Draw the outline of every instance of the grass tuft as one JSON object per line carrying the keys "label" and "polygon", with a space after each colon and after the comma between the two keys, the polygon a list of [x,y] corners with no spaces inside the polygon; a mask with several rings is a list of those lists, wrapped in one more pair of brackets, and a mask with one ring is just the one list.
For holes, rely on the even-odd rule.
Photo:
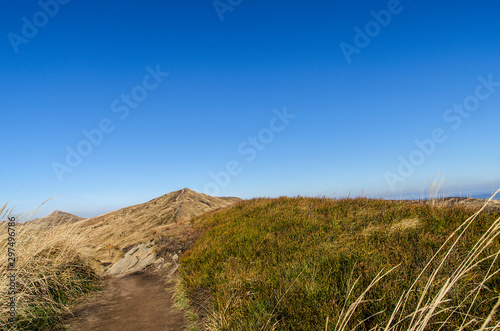
{"label": "grass tuft", "polygon": [[[0,319],[0,330],[54,330],[62,328],[60,324],[63,315],[69,313],[69,306],[77,299],[87,293],[98,289],[97,285],[100,278],[96,266],[92,265],[87,257],[86,252],[79,250],[84,244],[88,237],[86,233],[73,225],[61,226],[52,231],[46,227],[28,222],[15,224],[16,240],[14,247],[16,256],[16,317],[13,323],[8,322],[9,307],[2,305]],[[7,276],[8,257],[7,255],[9,247],[7,237],[7,222],[3,221],[0,226],[0,248],[2,252],[0,256],[0,302],[7,302],[10,296],[7,292],[9,283]],[[0,211],[1,215],[7,207],[5,205]],[[6,220],[11,210],[4,214]],[[22,216],[17,220],[23,220]]]}

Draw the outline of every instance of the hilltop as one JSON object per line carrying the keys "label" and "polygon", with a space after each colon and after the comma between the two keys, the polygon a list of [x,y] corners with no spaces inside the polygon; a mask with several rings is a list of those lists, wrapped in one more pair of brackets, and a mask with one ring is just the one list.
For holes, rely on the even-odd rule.
{"label": "hilltop", "polygon": [[[473,209],[478,210],[484,205],[489,198],[489,196],[485,199],[474,198],[466,197],[456,197],[440,198],[432,200],[426,200],[425,203],[430,204],[434,204],[436,205],[449,207],[456,206],[462,206]],[[500,200],[492,200],[486,205],[485,210],[493,212],[500,211]]]}
{"label": "hilltop", "polygon": [[[438,198],[418,200],[385,200],[387,201],[400,202],[404,202],[410,204],[421,204],[434,206],[449,207],[453,207],[458,206],[467,208],[473,210],[478,210],[485,206],[484,210],[490,212],[496,212],[500,211],[500,200],[492,200],[486,204],[490,196],[489,195],[487,199],[467,197],[452,197]],[[498,194],[496,198],[500,197]]]}
{"label": "hilltop", "polygon": [[88,242],[95,258],[115,262],[129,248],[158,237],[167,229],[175,228],[182,229],[189,225],[188,220],[205,212],[229,206],[242,199],[234,197],[214,197],[185,188],[164,195],[144,203],[132,206],[81,221],[77,224],[80,230],[88,230]]}
{"label": "hilltop", "polygon": [[40,226],[46,228],[51,228],[56,227],[62,225],[72,224],[86,219],[63,211],[56,210],[47,216],[40,218],[35,219],[25,222],[24,225],[35,225]]}

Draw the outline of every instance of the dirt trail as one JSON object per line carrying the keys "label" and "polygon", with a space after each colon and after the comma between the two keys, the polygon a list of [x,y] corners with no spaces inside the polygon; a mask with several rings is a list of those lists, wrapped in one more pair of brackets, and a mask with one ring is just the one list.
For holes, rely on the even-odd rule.
{"label": "dirt trail", "polygon": [[103,291],[87,302],[75,307],[74,316],[66,321],[69,330],[74,331],[87,330],[118,331],[153,330],[187,330],[187,323],[182,312],[173,308],[172,285],[166,285],[162,276],[142,273],[126,276],[122,278],[110,278],[105,281]]}

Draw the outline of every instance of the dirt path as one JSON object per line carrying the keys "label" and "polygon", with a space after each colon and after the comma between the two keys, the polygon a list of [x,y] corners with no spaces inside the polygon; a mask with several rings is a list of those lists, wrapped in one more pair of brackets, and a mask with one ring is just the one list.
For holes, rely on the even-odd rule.
{"label": "dirt path", "polygon": [[120,278],[110,278],[105,281],[103,292],[95,296],[88,302],[80,305],[75,308],[73,317],[66,321],[69,330],[73,331],[86,330],[118,331],[153,330],[186,330],[187,323],[182,312],[173,308],[172,291],[171,285],[167,286],[161,276],[148,274],[136,274]]}

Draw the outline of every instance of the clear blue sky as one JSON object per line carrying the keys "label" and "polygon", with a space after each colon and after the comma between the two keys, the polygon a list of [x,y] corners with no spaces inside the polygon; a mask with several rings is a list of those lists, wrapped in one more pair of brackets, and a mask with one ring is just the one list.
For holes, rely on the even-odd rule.
{"label": "clear blue sky", "polygon": [[16,1],[0,0],[0,105],[2,113],[0,180],[0,201],[14,205],[17,212],[28,212],[49,197],[58,197],[41,208],[40,216],[57,209],[88,217],[144,201],[184,187],[211,194],[247,198],[258,196],[328,195],[404,196],[424,194],[437,170],[446,181],[443,191],[456,193],[487,192],[500,187],[500,142],[498,134],[500,119],[500,26],[498,1],[356,1],[283,1],[279,2],[239,0],[203,1]]}

